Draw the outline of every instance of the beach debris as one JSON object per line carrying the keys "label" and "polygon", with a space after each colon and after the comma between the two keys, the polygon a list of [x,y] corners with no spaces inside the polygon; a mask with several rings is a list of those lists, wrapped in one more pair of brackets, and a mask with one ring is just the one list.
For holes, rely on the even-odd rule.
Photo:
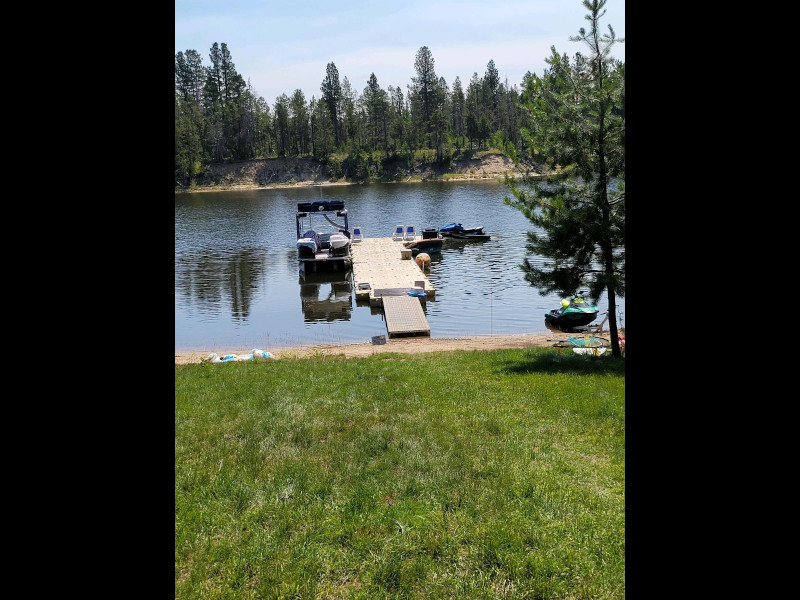
{"label": "beach debris", "polygon": [[248,354],[236,354],[232,353],[221,356],[217,353],[213,352],[208,355],[204,361],[215,364],[226,362],[230,362],[251,361],[259,359],[272,359],[273,357],[272,353],[255,348]]}

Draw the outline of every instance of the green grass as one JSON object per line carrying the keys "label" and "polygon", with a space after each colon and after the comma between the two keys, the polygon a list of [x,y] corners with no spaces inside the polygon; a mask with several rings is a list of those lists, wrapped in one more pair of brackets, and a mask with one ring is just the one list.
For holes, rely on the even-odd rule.
{"label": "green grass", "polygon": [[216,599],[329,598],[588,599],[625,598],[625,359],[580,356],[547,348],[403,355],[384,353],[361,359],[337,357],[175,366],[175,597]]}

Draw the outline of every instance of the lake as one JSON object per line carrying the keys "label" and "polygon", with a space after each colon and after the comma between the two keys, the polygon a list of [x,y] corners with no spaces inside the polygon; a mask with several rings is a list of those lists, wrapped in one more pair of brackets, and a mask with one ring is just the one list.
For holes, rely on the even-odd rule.
{"label": "lake", "polygon": [[[492,240],[465,242],[433,254],[428,278],[436,289],[435,299],[423,305],[433,339],[549,332],[543,320],[546,312],[560,306],[560,295],[542,296],[524,280],[520,265],[525,257],[526,232],[534,227],[519,211],[503,204],[503,199],[511,194],[505,186],[493,180],[479,181],[352,185],[175,194],[175,352],[267,350],[313,344],[344,344],[370,341],[372,337],[387,334],[382,309],[356,300],[351,277],[344,275],[301,275],[297,259],[295,221],[297,203],[318,200],[343,200],[348,211],[350,229],[358,225],[366,237],[389,237],[397,225],[414,225],[419,234],[423,229],[458,222],[466,227],[482,225]],[[624,327],[624,298],[617,297],[618,326]],[[600,323],[608,305],[604,296],[598,304],[600,314],[593,324]]]}

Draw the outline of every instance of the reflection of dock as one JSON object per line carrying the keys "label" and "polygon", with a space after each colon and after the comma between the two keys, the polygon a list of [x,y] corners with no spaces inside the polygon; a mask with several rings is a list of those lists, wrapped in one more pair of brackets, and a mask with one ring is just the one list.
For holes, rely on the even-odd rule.
{"label": "reflection of dock", "polygon": [[352,276],[350,271],[334,273],[300,273],[300,287],[301,305],[306,322],[350,320],[352,311]]}
{"label": "reflection of dock", "polygon": [[[383,306],[389,337],[403,335],[430,335],[430,328],[420,303],[435,298],[435,289],[423,271],[410,256],[410,252],[402,252],[404,247],[401,241],[390,238],[365,238],[361,241],[352,243],[351,248],[353,279],[355,286],[357,300],[369,300],[370,306]],[[425,293],[420,298],[409,293]]]}

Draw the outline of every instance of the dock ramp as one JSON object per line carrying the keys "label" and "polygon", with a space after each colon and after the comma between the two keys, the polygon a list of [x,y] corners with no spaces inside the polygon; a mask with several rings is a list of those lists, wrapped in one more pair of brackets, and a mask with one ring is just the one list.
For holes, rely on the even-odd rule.
{"label": "dock ramp", "polygon": [[391,296],[387,295],[382,297],[384,314],[389,337],[410,336],[420,335],[425,336],[430,336],[430,328],[418,297],[411,296]]}

